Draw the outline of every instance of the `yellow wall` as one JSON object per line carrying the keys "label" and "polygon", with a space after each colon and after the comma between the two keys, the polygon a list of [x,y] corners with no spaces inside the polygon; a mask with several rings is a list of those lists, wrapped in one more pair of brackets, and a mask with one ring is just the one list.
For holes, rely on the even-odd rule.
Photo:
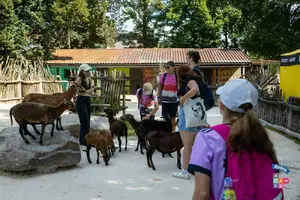
{"label": "yellow wall", "polygon": [[[300,64],[299,63],[289,66],[282,66],[282,64],[281,63],[280,70],[280,87],[282,90],[282,94],[285,95],[285,99],[283,100],[287,100],[289,98],[287,97],[293,96],[300,97],[300,86],[299,88],[300,82],[300,77],[299,79],[300,71]],[[285,54],[282,54],[282,57],[288,56],[292,56],[298,54],[299,54],[300,50],[298,50],[293,52]]]}
{"label": "yellow wall", "polygon": [[[120,71],[121,71],[125,73],[126,77],[130,77],[130,68],[120,67],[118,68],[109,68],[109,72],[110,74],[113,70]],[[126,87],[126,94],[129,94],[130,92],[130,87]],[[128,85],[130,85],[130,80],[128,80],[127,82],[126,80],[126,85],[130,86]]]}

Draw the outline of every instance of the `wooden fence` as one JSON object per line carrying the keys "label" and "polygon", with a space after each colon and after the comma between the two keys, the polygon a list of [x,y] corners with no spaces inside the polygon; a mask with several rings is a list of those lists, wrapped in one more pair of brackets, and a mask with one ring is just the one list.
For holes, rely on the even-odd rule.
{"label": "wooden fence", "polygon": [[[91,104],[92,110],[92,114],[103,116],[107,115],[103,112],[104,108],[112,107],[115,111],[117,115],[121,110],[125,115],[127,109],[125,96],[126,94],[126,82],[130,79],[124,76],[126,75],[122,72],[113,71],[112,74],[109,74],[108,70],[103,70],[99,71],[94,71],[91,77],[93,86],[96,86],[96,90],[94,95],[92,95]],[[75,80],[77,76],[73,76],[70,80]],[[77,74],[74,71],[73,74]]]}
{"label": "wooden fence", "polygon": [[15,103],[20,102],[23,98],[25,96],[30,93],[43,93],[48,94],[53,93],[62,92],[62,83],[68,81],[42,81],[44,80],[36,81],[35,81],[13,80],[15,81],[0,81],[0,103],[6,102],[7,103]]}
{"label": "wooden fence", "polygon": [[259,99],[258,106],[256,110],[257,116],[269,123],[283,127],[289,129],[289,130],[300,134],[300,107],[294,106],[281,101],[271,101],[260,98]]}

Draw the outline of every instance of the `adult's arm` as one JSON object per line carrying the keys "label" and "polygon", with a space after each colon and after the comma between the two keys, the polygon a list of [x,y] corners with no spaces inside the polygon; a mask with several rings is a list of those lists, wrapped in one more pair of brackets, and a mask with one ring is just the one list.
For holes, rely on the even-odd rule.
{"label": "adult's arm", "polygon": [[195,80],[192,80],[188,81],[187,87],[190,89],[185,95],[181,97],[181,101],[180,99],[181,104],[187,100],[188,100],[197,94],[199,94],[199,88],[197,82]]}

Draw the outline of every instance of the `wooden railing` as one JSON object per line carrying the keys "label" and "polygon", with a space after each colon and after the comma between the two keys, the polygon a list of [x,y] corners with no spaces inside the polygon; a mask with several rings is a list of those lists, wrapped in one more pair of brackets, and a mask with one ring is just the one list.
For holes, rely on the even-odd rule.
{"label": "wooden railing", "polygon": [[258,106],[256,110],[257,116],[269,123],[279,126],[283,127],[289,130],[300,134],[300,107],[294,106],[281,101],[272,101],[259,98]]}
{"label": "wooden railing", "polygon": [[62,92],[62,84],[60,84],[68,81],[42,81],[44,80],[36,81],[35,81],[13,80],[15,81],[0,81],[0,103],[3,102],[15,102],[13,103],[20,102],[23,98],[23,97],[30,93],[43,93],[48,94],[53,93]]}

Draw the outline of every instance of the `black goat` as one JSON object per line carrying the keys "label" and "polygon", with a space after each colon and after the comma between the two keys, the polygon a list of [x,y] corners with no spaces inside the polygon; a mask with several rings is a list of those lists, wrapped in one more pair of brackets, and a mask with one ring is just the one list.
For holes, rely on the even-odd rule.
{"label": "black goat", "polygon": [[128,130],[126,124],[123,122],[115,119],[114,117],[114,113],[112,109],[110,108],[108,108],[103,111],[108,115],[108,119],[110,126],[110,130],[113,137],[116,136],[117,136],[119,145],[119,152],[121,152],[121,136],[125,136],[125,143],[126,141],[125,147],[125,151],[127,151],[127,144]]}
{"label": "black goat", "polygon": [[[159,131],[168,133],[172,133],[172,124],[170,115],[166,115],[162,117],[166,120],[165,121],[153,120],[150,119],[142,120],[139,125],[139,131],[138,129],[139,135],[138,133],[139,138],[138,145],[140,144],[141,155],[142,153],[143,155],[143,151],[142,147],[146,148],[145,141],[145,136],[151,131]],[[168,153],[169,156],[172,157],[172,155]],[[164,158],[164,153],[162,155]]]}
{"label": "black goat", "polygon": [[170,133],[166,132],[154,131],[152,131],[147,134],[145,138],[145,142],[147,147],[147,162],[148,166],[153,168],[155,171],[155,167],[153,163],[152,157],[155,151],[156,150],[157,150],[162,153],[172,153],[176,151],[177,151],[177,166],[180,170],[181,168],[181,161],[180,163],[181,157],[181,153],[180,151],[183,147],[183,143],[179,132]]}

